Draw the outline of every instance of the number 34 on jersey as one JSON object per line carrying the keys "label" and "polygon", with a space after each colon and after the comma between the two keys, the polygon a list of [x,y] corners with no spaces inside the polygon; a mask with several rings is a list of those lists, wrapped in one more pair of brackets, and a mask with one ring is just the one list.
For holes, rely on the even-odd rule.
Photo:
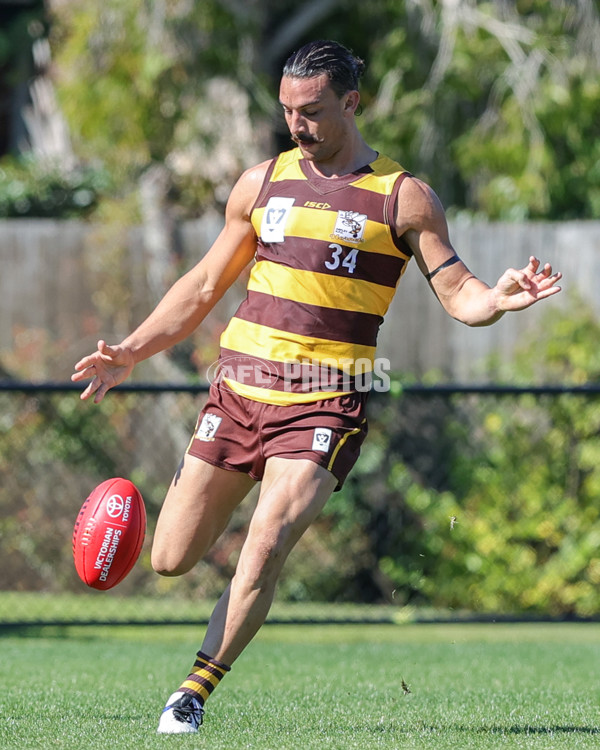
{"label": "number 34 on jersey", "polygon": [[344,247],[336,243],[331,243],[329,246],[331,253],[330,259],[324,262],[325,266],[330,270],[335,270],[339,268],[353,274],[357,264],[358,250],[357,248],[350,249],[344,258]]}

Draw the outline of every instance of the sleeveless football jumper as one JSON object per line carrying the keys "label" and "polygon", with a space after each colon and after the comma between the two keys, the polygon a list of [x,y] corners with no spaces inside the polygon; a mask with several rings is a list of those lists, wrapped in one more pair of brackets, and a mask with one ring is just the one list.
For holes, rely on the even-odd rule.
{"label": "sleeveless football jumper", "polygon": [[318,176],[296,147],[272,160],[250,218],[258,238],[257,250],[247,287],[247,295],[221,336],[220,376],[233,392],[253,400],[283,406],[313,402],[354,392],[357,376],[372,372],[378,331],[412,252],[395,231],[394,209],[400,184],[408,172],[386,156],[378,156],[372,163],[349,175],[329,178]]}

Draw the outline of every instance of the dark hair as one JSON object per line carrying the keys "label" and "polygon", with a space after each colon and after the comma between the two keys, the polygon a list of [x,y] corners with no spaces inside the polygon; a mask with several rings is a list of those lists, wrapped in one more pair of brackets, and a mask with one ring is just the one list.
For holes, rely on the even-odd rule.
{"label": "dark hair", "polygon": [[295,78],[310,78],[324,74],[328,76],[331,86],[339,98],[348,91],[358,89],[358,82],[365,69],[365,64],[363,60],[357,57],[349,50],[340,44],[333,41],[319,40],[308,43],[291,55],[287,60],[283,68],[283,76]]}

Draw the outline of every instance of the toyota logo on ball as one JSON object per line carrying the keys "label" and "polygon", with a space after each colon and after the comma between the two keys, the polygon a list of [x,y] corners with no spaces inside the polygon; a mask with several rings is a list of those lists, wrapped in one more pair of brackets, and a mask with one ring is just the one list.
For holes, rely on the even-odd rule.
{"label": "toyota logo on ball", "polygon": [[107,502],[107,513],[111,518],[115,518],[121,515],[123,511],[124,507],[124,502],[123,498],[119,495],[115,494],[110,497]]}

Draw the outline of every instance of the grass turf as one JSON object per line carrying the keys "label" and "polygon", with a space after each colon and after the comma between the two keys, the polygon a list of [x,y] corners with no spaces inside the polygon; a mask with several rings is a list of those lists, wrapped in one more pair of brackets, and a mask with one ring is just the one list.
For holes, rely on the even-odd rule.
{"label": "grass turf", "polygon": [[198,735],[172,737],[155,735],[158,716],[165,699],[187,673],[202,633],[187,627],[132,627],[51,629],[31,637],[6,636],[0,640],[0,748],[39,749],[53,748],[96,749],[192,748],[278,750],[324,750],[422,748],[544,748],[597,748],[600,744],[600,693],[597,680],[600,637],[600,624],[469,625],[381,625],[265,626],[208,703],[205,724]]}

